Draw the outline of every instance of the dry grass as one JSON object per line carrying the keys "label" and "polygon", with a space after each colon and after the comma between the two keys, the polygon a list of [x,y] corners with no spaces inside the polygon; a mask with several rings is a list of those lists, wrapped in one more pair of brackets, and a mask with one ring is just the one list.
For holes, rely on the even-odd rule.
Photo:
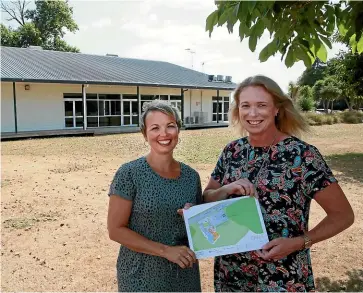
{"label": "dry grass", "polygon": [[[61,138],[7,142],[2,142],[2,198],[1,217],[2,291],[116,291],[115,267],[118,245],[109,241],[106,230],[107,194],[108,186],[117,168],[124,162],[138,157],[147,151],[140,133],[97,137]],[[363,284],[363,257],[361,253],[361,241],[363,233],[362,198],[363,176],[363,125],[337,125],[314,127],[311,134],[305,136],[305,140],[317,146],[326,157],[348,197],[356,213],[356,222],[351,228],[334,238],[316,245],[312,252],[314,271],[320,289],[326,291],[361,291]],[[221,150],[229,140],[239,137],[231,130],[226,128],[205,130],[185,131],[181,133],[182,141],[176,151],[176,157],[197,169],[200,173],[204,187]],[[201,262],[203,289],[207,291],[213,291],[212,276],[212,260],[208,259]],[[311,227],[325,216],[321,208],[313,204],[311,214]]]}

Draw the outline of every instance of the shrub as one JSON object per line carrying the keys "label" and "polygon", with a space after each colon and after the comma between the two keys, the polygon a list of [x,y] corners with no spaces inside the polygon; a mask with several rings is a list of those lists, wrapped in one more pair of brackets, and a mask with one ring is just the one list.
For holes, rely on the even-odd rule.
{"label": "shrub", "polygon": [[304,114],[310,125],[322,125],[324,121],[324,116],[323,114],[319,114],[310,112]]}
{"label": "shrub", "polygon": [[338,114],[322,114],[310,112],[306,113],[304,113],[304,115],[308,121],[309,125],[323,125],[327,124],[330,125],[338,123],[342,122],[341,121],[341,119]]}
{"label": "shrub", "polygon": [[355,124],[362,123],[363,123],[363,112],[359,111],[345,111],[341,113],[340,112],[341,119],[343,123]]}
{"label": "shrub", "polygon": [[302,111],[310,111],[314,109],[314,102],[311,88],[308,86],[303,86],[299,89],[298,98],[298,102],[299,106]]}
{"label": "shrub", "polygon": [[334,119],[333,119],[332,115],[326,115],[325,120],[326,124],[331,125],[334,123]]}

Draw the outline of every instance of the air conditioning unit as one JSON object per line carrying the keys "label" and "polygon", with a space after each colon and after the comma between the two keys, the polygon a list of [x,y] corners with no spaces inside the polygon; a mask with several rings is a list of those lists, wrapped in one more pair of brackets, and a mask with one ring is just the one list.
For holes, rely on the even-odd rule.
{"label": "air conditioning unit", "polygon": [[44,49],[40,46],[35,46],[31,45],[33,46],[29,46],[29,49],[34,50],[42,50]]}
{"label": "air conditioning unit", "polygon": [[208,75],[208,81],[211,82],[214,80],[214,75]]}
{"label": "air conditioning unit", "polygon": [[227,83],[231,83],[232,81],[232,76],[225,76],[225,82]]}
{"label": "air conditioning unit", "polygon": [[223,75],[217,75],[217,81],[223,81]]}
{"label": "air conditioning unit", "polygon": [[186,117],[185,118],[185,124],[188,124],[186,125],[190,124],[194,124],[194,117],[188,116]]}
{"label": "air conditioning unit", "polygon": [[193,114],[193,115],[195,118],[195,124],[203,124],[207,122],[208,113],[206,112],[201,112],[195,111]]}

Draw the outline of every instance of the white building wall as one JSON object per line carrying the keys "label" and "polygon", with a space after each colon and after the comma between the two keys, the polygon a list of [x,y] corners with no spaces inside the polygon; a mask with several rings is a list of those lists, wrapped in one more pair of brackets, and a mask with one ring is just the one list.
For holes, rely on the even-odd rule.
{"label": "white building wall", "polygon": [[[206,123],[212,123],[212,97],[217,95],[217,90],[198,90],[192,89],[185,92],[185,117],[194,116],[195,112],[203,112],[207,113],[207,121],[203,121]],[[229,97],[232,91],[219,90],[219,97]]]}
{"label": "white building wall", "polygon": [[[17,113],[18,131],[47,130],[65,129],[64,108],[63,93],[82,93],[82,85],[34,83],[23,83],[17,82],[16,87]],[[217,95],[217,90],[202,90],[190,89],[184,93],[184,118],[195,114],[193,112],[207,112],[208,120],[203,122],[212,122],[212,97]],[[15,132],[13,99],[12,82],[1,82],[1,132]],[[137,94],[136,86],[130,86],[86,85],[86,93],[111,94]],[[159,95],[181,95],[181,89],[177,88],[164,88],[140,87],[140,94]],[[220,91],[220,96],[230,96],[230,91]],[[25,90],[25,84],[30,85],[30,90]]]}
{"label": "white building wall", "polygon": [[13,84],[10,82],[1,82],[1,132],[14,132],[15,130],[14,110],[13,95]]}
{"label": "white building wall", "polygon": [[17,113],[18,131],[45,130],[64,129],[64,111],[62,87],[54,84],[37,84],[35,83],[29,84],[30,88],[29,90],[25,90],[25,83],[16,83]]}

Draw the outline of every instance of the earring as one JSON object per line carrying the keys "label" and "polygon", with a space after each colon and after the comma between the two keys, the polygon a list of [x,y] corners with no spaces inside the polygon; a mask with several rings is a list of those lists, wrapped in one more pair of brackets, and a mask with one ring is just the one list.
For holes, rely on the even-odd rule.
{"label": "earring", "polygon": [[147,141],[145,140],[143,144],[144,144],[144,147],[147,147],[148,145]]}
{"label": "earring", "polygon": [[181,142],[181,138],[178,139],[178,144],[182,143]]}

